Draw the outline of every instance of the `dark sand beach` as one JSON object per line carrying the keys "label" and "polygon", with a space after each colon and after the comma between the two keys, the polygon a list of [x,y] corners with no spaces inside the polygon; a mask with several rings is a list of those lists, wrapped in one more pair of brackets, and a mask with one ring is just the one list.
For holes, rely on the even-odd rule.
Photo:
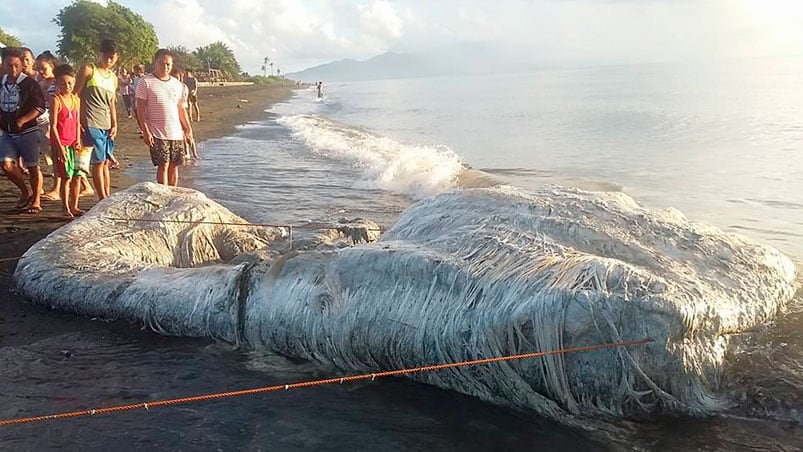
{"label": "dark sand beach", "polygon": [[[3,176],[0,180],[0,273],[0,290],[2,302],[0,309],[0,346],[23,345],[61,333],[60,328],[72,328],[72,322],[52,322],[54,316],[73,317],[42,308],[21,303],[22,298],[15,292],[12,277],[16,264],[16,258],[24,254],[29,247],[70,220],[63,217],[60,202],[42,200],[43,211],[37,215],[21,213],[13,207],[19,196],[18,189]],[[264,118],[264,110],[274,103],[288,99],[291,94],[290,86],[269,85],[265,86],[250,85],[246,86],[221,86],[201,88],[199,92],[199,105],[201,109],[201,121],[192,123],[196,141],[222,137],[233,132],[237,125]],[[116,143],[115,153],[122,167],[112,172],[112,193],[126,188],[139,181],[127,175],[125,168],[135,161],[149,161],[148,150],[140,138],[135,119],[127,119],[122,103],[118,102],[119,131]],[[83,196],[79,206],[86,211],[96,203],[95,196]],[[44,182],[45,191],[50,188],[53,178],[46,176]],[[53,173],[50,167],[41,166],[45,175]],[[155,181],[155,171],[150,179]],[[84,320],[74,319],[79,323]]]}

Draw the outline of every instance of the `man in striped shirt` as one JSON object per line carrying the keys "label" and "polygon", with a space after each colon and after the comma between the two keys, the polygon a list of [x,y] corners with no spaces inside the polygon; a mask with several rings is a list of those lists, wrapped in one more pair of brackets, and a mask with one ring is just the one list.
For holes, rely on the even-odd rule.
{"label": "man in striped shirt", "polygon": [[137,120],[145,142],[150,147],[150,154],[153,165],[157,167],[157,182],[165,185],[178,186],[178,168],[184,164],[185,152],[185,142],[192,142],[192,132],[184,106],[187,101],[183,83],[170,75],[173,63],[173,55],[168,49],[159,49],[154,56],[154,71],[144,77],[138,82],[135,95],[136,103]]}

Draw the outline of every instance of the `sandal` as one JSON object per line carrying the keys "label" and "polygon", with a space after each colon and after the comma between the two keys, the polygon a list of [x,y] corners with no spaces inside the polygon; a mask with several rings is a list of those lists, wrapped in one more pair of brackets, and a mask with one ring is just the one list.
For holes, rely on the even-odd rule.
{"label": "sandal", "polygon": [[26,211],[26,213],[31,214],[38,214],[42,212],[42,208],[38,206],[31,206],[33,207],[29,207]]}

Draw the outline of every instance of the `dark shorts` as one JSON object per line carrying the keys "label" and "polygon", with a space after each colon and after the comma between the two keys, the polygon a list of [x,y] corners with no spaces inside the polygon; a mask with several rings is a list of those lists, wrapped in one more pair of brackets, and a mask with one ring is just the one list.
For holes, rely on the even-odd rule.
{"label": "dark shorts", "polygon": [[153,165],[157,166],[168,163],[171,163],[175,165],[182,166],[185,161],[185,145],[183,140],[163,140],[154,138],[154,143],[150,148],[150,154]]}
{"label": "dark shorts", "polygon": [[190,93],[189,95],[188,93],[187,101],[190,103],[197,103],[197,94],[194,94]]}
{"label": "dark shorts", "polygon": [[15,162],[21,157],[26,167],[34,167],[39,165],[40,151],[42,138],[37,130],[19,135],[13,135],[3,132],[0,141],[0,153],[4,162]]}

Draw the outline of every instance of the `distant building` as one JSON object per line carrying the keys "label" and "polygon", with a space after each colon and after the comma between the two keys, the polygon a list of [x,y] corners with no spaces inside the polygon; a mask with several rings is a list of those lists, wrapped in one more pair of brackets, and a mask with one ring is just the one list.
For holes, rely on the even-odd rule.
{"label": "distant building", "polygon": [[216,82],[225,81],[225,75],[222,70],[209,68],[206,73],[202,72],[197,72],[196,74],[199,81],[209,82],[212,83]]}

